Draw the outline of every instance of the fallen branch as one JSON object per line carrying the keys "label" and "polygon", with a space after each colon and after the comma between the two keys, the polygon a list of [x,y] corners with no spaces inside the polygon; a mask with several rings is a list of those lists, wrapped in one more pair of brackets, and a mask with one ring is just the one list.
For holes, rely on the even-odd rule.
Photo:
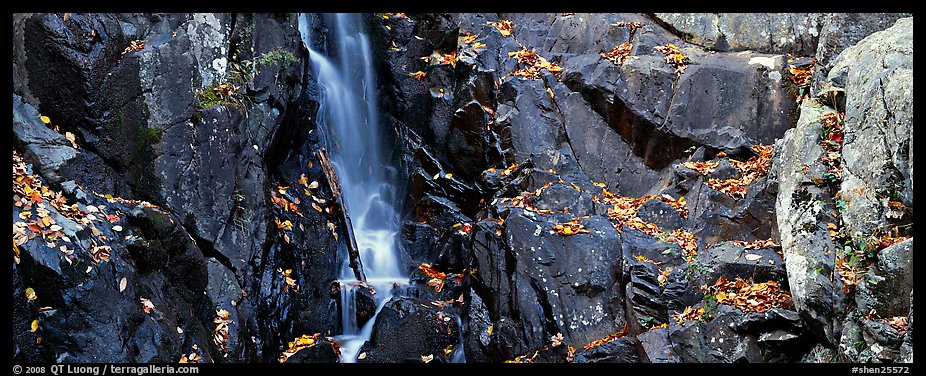
{"label": "fallen branch", "polygon": [[341,223],[347,234],[348,244],[349,263],[356,277],[360,281],[366,281],[360,257],[357,243],[354,234],[351,220],[342,196],[342,192],[338,176],[332,167],[331,162],[324,148],[320,148],[317,153],[318,158],[332,192],[334,200],[337,202],[339,210]]}

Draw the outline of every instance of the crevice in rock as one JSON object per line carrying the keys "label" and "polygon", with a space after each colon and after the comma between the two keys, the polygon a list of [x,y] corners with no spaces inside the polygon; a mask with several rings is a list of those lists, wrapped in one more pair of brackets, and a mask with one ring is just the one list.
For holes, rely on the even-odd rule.
{"label": "crevice in rock", "polygon": [[[562,82],[572,92],[581,94],[584,100],[593,111],[599,115],[610,128],[614,130],[631,149],[632,153],[641,159],[645,166],[654,170],[660,170],[668,166],[673,162],[685,156],[685,150],[692,146],[703,146],[698,143],[687,138],[678,136],[669,132],[664,129],[665,119],[662,124],[651,123],[628,106],[616,95],[606,98],[610,93],[587,86],[578,79],[573,80],[568,78]],[[677,87],[673,84],[673,90],[668,109],[670,111]],[[669,119],[667,110],[666,119]]]}
{"label": "crevice in rock", "polygon": [[673,25],[665,21],[660,18],[654,13],[643,13],[643,15],[650,19],[657,25],[674,35],[681,39],[686,41],[691,40],[692,36],[691,34],[683,32],[679,30]]}
{"label": "crevice in rock", "polygon": [[184,227],[202,253],[207,258],[213,258],[221,264],[237,275],[237,270],[233,265],[230,259],[225,255],[214,248],[214,243],[197,235],[194,229],[184,223],[182,227]]}
{"label": "crevice in rock", "polygon": [[558,333],[561,331],[555,323],[552,307],[547,296],[544,291],[543,288],[535,278],[530,278],[529,281],[532,288],[538,298],[544,321],[546,331],[551,334]]}

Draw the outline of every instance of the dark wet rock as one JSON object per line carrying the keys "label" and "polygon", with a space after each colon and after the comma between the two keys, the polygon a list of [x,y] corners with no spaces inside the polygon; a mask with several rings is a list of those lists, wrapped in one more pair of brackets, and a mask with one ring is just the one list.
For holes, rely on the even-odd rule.
{"label": "dark wet rock", "polygon": [[116,172],[97,155],[89,151],[75,148],[66,138],[64,134],[56,133],[40,121],[40,115],[36,109],[14,93],[13,98],[13,131],[16,142],[20,144],[27,159],[35,162],[43,176],[47,178],[50,184],[60,184],[67,180],[80,179],[82,185],[91,190],[99,192],[105,192],[117,195],[130,195],[129,187],[116,177]]}
{"label": "dark wet rock", "polygon": [[427,148],[421,147],[414,151],[414,160],[408,169],[411,175],[408,190],[408,200],[406,205],[412,210],[416,210],[413,205],[424,199],[429,195],[444,198],[450,201],[441,203],[445,206],[449,205],[465,215],[473,215],[481,206],[479,200],[483,198],[482,193],[477,185],[461,179],[453,175],[439,159]]}
{"label": "dark wet rock", "polygon": [[716,54],[692,57],[699,63],[690,65],[680,78],[663,127],[676,136],[688,139],[704,145],[730,152],[744,150],[754,144],[771,144],[793,125],[796,115],[794,96],[788,90],[793,84],[781,77],[786,68],[783,56],[745,56]]}
{"label": "dark wet rock", "polygon": [[[238,304],[241,302],[243,289],[239,285],[232,271],[214,258],[207,259],[208,283],[206,290],[208,296],[216,310],[225,310],[229,312],[229,316],[234,322],[228,325],[229,331],[228,347],[231,353],[238,353],[240,340],[239,329],[242,322],[238,313]],[[245,309],[244,305],[239,309]]]}
{"label": "dark wet rock", "polygon": [[[907,206],[913,206],[913,156],[912,139],[913,119],[912,115],[913,81],[912,38],[913,18],[899,19],[890,29],[870,35],[854,46],[845,50],[834,60],[834,64],[827,77],[828,81],[846,90],[845,143],[842,151],[844,174],[840,190],[843,199],[851,203],[842,216],[850,233],[868,234],[886,220],[887,205],[877,195],[886,196]],[[901,213],[900,220],[911,213]]]}
{"label": "dark wet rock", "polygon": [[61,182],[62,178],[57,174],[57,170],[76,156],[78,152],[63,135],[55,132],[44,125],[40,120],[40,114],[33,106],[23,101],[20,96],[13,94],[13,128],[14,134],[20,143],[24,144],[26,151],[26,156],[35,161],[42,169],[42,174],[54,182]]}
{"label": "dark wet rock", "polygon": [[659,263],[662,265],[675,266],[684,263],[682,256],[682,250],[678,243],[664,241],[658,238],[631,228],[623,227],[621,234],[621,244],[623,257],[625,261],[624,266],[626,272],[627,268],[637,262],[635,256],[641,256]]}
{"label": "dark wet rock", "polygon": [[716,363],[751,362],[761,362],[762,358],[757,339],[753,336],[736,333],[732,328],[738,317],[742,315],[741,311],[731,309],[727,306],[721,305],[712,320],[706,323],[694,322],[686,322],[683,326],[670,327],[669,338],[675,346],[675,351],[683,362]]}
{"label": "dark wet rock", "polygon": [[[543,210],[562,211],[565,207],[571,215],[579,216],[583,216],[595,214],[606,214],[606,212],[597,209],[596,204],[589,193],[579,191],[570,186],[562,184],[556,184],[543,190],[541,195],[533,200],[535,207],[539,210]],[[536,177],[536,174],[531,175]]]}
{"label": "dark wet rock", "polygon": [[751,332],[764,332],[777,329],[785,329],[792,332],[798,332],[802,326],[801,320],[798,314],[794,311],[777,308],[773,308],[763,312],[751,312],[737,318],[735,324],[738,331]]}
{"label": "dark wet rock", "polygon": [[620,271],[619,238],[608,220],[595,216],[581,221],[592,233],[567,236],[556,235],[550,228],[553,224],[567,221],[566,217],[555,221],[551,218],[521,209],[511,209],[503,226],[487,221],[478,222],[473,229],[473,267],[478,271],[473,276],[473,287],[483,298],[490,317],[497,317],[494,330],[498,335],[499,357],[503,360],[522,355],[532,348],[538,348],[551,337],[559,333],[563,334],[565,343],[581,346],[619,330],[624,324],[622,316],[613,314],[622,310],[623,296],[617,283]]}
{"label": "dark wet rock", "polygon": [[391,363],[406,362],[417,363],[422,362],[421,356],[432,356],[442,362],[449,362],[449,355],[445,355],[445,349],[452,349],[460,345],[461,322],[457,313],[441,309],[431,304],[432,301],[406,298],[392,298],[383,308],[377,317],[370,340],[361,347],[360,352],[368,355],[360,362],[375,363],[387,362]]}
{"label": "dark wet rock", "polygon": [[710,174],[710,178],[715,178],[723,180],[733,179],[737,178],[739,174],[738,170],[733,167],[730,162],[729,158],[719,158],[719,163],[714,172]]}
{"label": "dark wet rock", "polygon": [[493,338],[494,328],[488,311],[481,297],[473,290],[469,290],[469,304],[464,305],[465,317],[463,330],[466,360],[469,363],[484,363],[496,359],[496,355],[493,350],[494,343]]}
{"label": "dark wet rock", "polygon": [[821,14],[811,13],[785,13],[781,14],[765,13],[656,13],[655,17],[662,24],[668,27],[686,40],[712,50],[723,51],[732,51],[753,50],[766,53],[787,53],[806,56],[812,55],[816,48],[825,17]]}
{"label": "dark wet rock", "polygon": [[[442,250],[453,247],[448,243],[452,233],[459,230],[454,225],[466,223],[470,223],[470,219],[462,214],[456,204],[444,197],[425,194],[416,204],[412,210],[411,218],[404,223],[402,229],[402,240],[408,259],[405,263],[412,269],[423,263],[434,263],[441,259]],[[442,268],[451,267],[449,260],[436,263]],[[457,270],[464,268],[457,262],[455,266]]]}
{"label": "dark wet rock", "polygon": [[302,349],[286,359],[286,363],[298,364],[301,363],[308,363],[312,364],[319,363],[339,363],[339,353],[333,344],[326,341],[311,347],[307,347]]}
{"label": "dark wet rock", "polygon": [[825,250],[836,248],[826,228],[826,223],[837,221],[832,214],[836,209],[832,195],[826,187],[817,186],[813,181],[821,179],[822,169],[813,168],[804,173],[803,166],[819,166],[818,160],[824,151],[817,143],[820,124],[818,120],[824,113],[834,111],[828,107],[804,105],[801,109],[801,117],[796,127],[788,131],[783,139],[776,144],[776,155],[772,168],[778,173],[779,187],[775,210],[788,277],[789,284],[797,311],[808,321],[808,329],[826,338],[832,343],[837,343],[839,322],[834,322],[836,314],[845,303],[841,288],[841,281],[828,278],[835,269],[835,258]]}
{"label": "dark wet rock", "polygon": [[510,160],[519,162],[531,159],[539,169],[556,168],[555,157],[549,150],[555,150],[564,146],[566,142],[562,116],[555,112],[553,100],[545,91],[544,83],[539,80],[533,81],[515,77],[507,80],[499,88],[499,104],[496,113],[496,123],[509,132],[501,135],[501,142]]}
{"label": "dark wet rock", "polygon": [[18,264],[14,263],[11,278],[12,295],[11,320],[12,336],[13,342],[12,357],[13,361],[29,361],[38,362],[42,360],[41,349],[36,343],[36,339],[40,334],[33,333],[31,330],[31,322],[40,318],[35,304],[29,301],[24,290],[28,287],[23,285],[23,281],[21,277]]}
{"label": "dark wet rock", "polygon": [[[20,246],[21,262],[13,269],[21,279],[21,286],[32,288],[36,294],[35,307],[54,307],[40,314],[38,335],[42,338],[40,346],[21,347],[19,351],[25,357],[38,355],[47,361],[175,362],[184,354],[189,354],[192,344],[197,344],[205,353],[201,354],[208,362],[213,358],[209,353],[219,351],[212,341],[214,309],[206,304],[207,266],[201,252],[177,220],[170,215],[139,206],[111,202],[92,196],[89,201],[78,203],[80,207],[105,205],[108,211],[127,213],[116,224],[95,223],[95,229],[110,240],[110,261],[95,262],[91,255],[91,230],[65,218],[49,207],[52,216],[71,240],[69,247],[74,252],[70,255],[41,241],[30,241]],[[150,313],[144,312],[140,298],[149,299],[154,306]],[[21,211],[14,206],[13,214],[16,219]],[[116,232],[115,224],[124,228]]]}
{"label": "dark wet rock", "polygon": [[912,238],[880,250],[877,256],[878,261],[870,270],[867,278],[862,279],[857,286],[855,301],[860,312],[868,312],[875,310],[881,317],[905,316],[911,309],[909,299],[913,290],[913,240]]}
{"label": "dark wet rock", "polygon": [[565,118],[565,129],[570,147],[578,163],[592,180],[606,183],[611,191],[619,194],[637,197],[644,195],[653,184],[658,176],[657,172],[644,165],[631,148],[600,116],[592,110],[579,93],[571,93],[557,101],[563,114],[568,114]]}
{"label": "dark wet rock", "polygon": [[673,344],[669,338],[669,328],[657,328],[642,333],[637,336],[640,342],[641,347],[647,359],[651,363],[679,363],[683,360],[676,354]]}
{"label": "dark wet rock", "polygon": [[687,307],[696,305],[704,298],[704,294],[697,286],[707,283],[700,275],[701,271],[701,265],[696,261],[693,263],[689,263],[677,268],[673,268],[669,273],[662,287],[662,293],[660,298],[668,310],[677,312],[681,312]]}
{"label": "dark wet rock", "polygon": [[738,278],[759,282],[774,281],[781,283],[787,288],[787,273],[785,269],[785,264],[780,254],[780,247],[774,247],[759,249],[746,249],[742,246],[729,242],[725,242],[709,247],[703,262],[709,271],[705,274],[706,281],[711,282],[715,281],[721,277],[725,277],[730,280]]}
{"label": "dark wet rock", "polygon": [[645,326],[656,326],[670,322],[666,304],[661,298],[661,285],[658,281],[659,270],[656,265],[649,262],[642,262],[630,267],[630,281],[626,287],[627,318],[631,329],[636,332],[642,332]]}
{"label": "dark wet rock", "polygon": [[574,363],[638,363],[641,361],[638,353],[639,341],[633,337],[624,337],[608,343],[586,350],[576,351]]}
{"label": "dark wet rock", "polygon": [[777,226],[774,225],[776,192],[778,188],[778,182],[771,175],[760,179],[749,185],[745,198],[737,199],[704,184],[706,178],[699,178],[685,197],[688,210],[688,228],[704,244],[716,244],[723,241],[734,240],[771,239],[777,236]]}
{"label": "dark wet rock", "polygon": [[358,285],[351,287],[354,295],[357,327],[361,328],[375,315],[377,307],[377,299],[375,290],[363,285]]}
{"label": "dark wet rock", "polygon": [[655,224],[665,231],[672,231],[685,227],[686,221],[676,209],[665,202],[657,199],[652,199],[644,203],[639,209],[636,216],[645,222]]}
{"label": "dark wet rock", "polygon": [[[620,311],[623,298],[619,290],[615,289],[620,270],[619,237],[609,221],[601,217],[594,217],[582,221],[592,233],[563,237],[550,230],[551,223],[529,216],[522,210],[513,210],[506,220],[503,234],[514,257],[516,269],[510,278],[515,292],[512,301],[500,307],[499,313],[506,316],[518,311],[524,326],[525,344],[536,343],[562,331],[567,343],[582,345],[620,330],[624,324],[621,317],[612,313]],[[493,273],[492,268],[481,272]]]}
{"label": "dark wet rock", "polygon": [[815,54],[816,62],[816,68],[814,74],[814,87],[819,90],[824,86],[823,81],[834,64],[836,58],[841,52],[857,43],[871,34],[891,27],[898,18],[913,16],[912,14],[896,13],[829,13],[822,17],[820,24],[820,35]]}

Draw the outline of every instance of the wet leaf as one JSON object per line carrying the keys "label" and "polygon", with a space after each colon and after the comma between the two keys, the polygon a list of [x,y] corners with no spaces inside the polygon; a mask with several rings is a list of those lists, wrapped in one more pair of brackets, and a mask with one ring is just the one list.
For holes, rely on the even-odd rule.
{"label": "wet leaf", "polygon": [[633,43],[627,42],[620,45],[615,46],[608,52],[599,54],[604,58],[610,61],[614,64],[619,66],[623,64],[630,56],[633,47]]}
{"label": "wet leaf", "polygon": [[155,308],[154,304],[148,299],[143,297],[140,297],[140,301],[143,309],[146,313],[150,314]]}
{"label": "wet leaf", "polygon": [[30,287],[29,287],[25,289],[25,294],[28,301],[34,301],[38,298],[34,290]]}
{"label": "wet leaf", "polygon": [[629,327],[626,323],[623,328],[619,331],[592,342],[583,347],[583,350],[588,350],[613,341],[623,337],[629,332]]}
{"label": "wet leaf", "polygon": [[146,45],[147,40],[134,40],[132,41],[131,41],[128,47],[126,47],[121,56],[124,57],[126,54],[134,52],[139,51],[145,48],[145,43]]}
{"label": "wet leaf", "polygon": [[513,22],[506,20],[501,20],[498,22],[487,22],[486,25],[490,25],[496,28],[503,37],[509,37],[512,33]]}
{"label": "wet leaf", "polygon": [[553,225],[552,228],[556,233],[562,236],[570,236],[578,234],[587,234],[591,232],[582,224],[578,222],[578,218],[574,218],[570,221],[562,224]]}
{"label": "wet leaf", "polygon": [[663,53],[665,61],[674,68],[677,76],[681,75],[687,67],[689,62],[689,58],[680,52],[677,46],[668,43],[662,46],[657,46],[653,48],[662,53]]}

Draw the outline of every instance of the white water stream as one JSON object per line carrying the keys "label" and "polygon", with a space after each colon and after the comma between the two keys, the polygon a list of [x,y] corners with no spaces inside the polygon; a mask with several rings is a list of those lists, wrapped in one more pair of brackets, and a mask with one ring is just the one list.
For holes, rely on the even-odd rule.
{"label": "white water stream", "polygon": [[[390,166],[382,151],[384,146],[377,105],[376,82],[369,39],[365,30],[363,18],[360,14],[325,14],[325,25],[330,29],[325,46],[312,46],[310,17],[304,14],[299,18],[299,27],[304,43],[309,49],[311,62],[321,90],[320,107],[316,122],[341,183],[344,203],[350,216],[367,285],[376,290],[377,313],[391,297],[392,287],[396,284],[407,284],[409,278],[401,270],[396,252],[400,219],[395,207],[396,199],[395,168]],[[345,253],[340,270],[342,334],[337,338],[341,342],[341,361],[347,363],[356,361],[360,347],[369,339],[375,319],[375,315],[359,328],[356,318],[356,278]]]}

